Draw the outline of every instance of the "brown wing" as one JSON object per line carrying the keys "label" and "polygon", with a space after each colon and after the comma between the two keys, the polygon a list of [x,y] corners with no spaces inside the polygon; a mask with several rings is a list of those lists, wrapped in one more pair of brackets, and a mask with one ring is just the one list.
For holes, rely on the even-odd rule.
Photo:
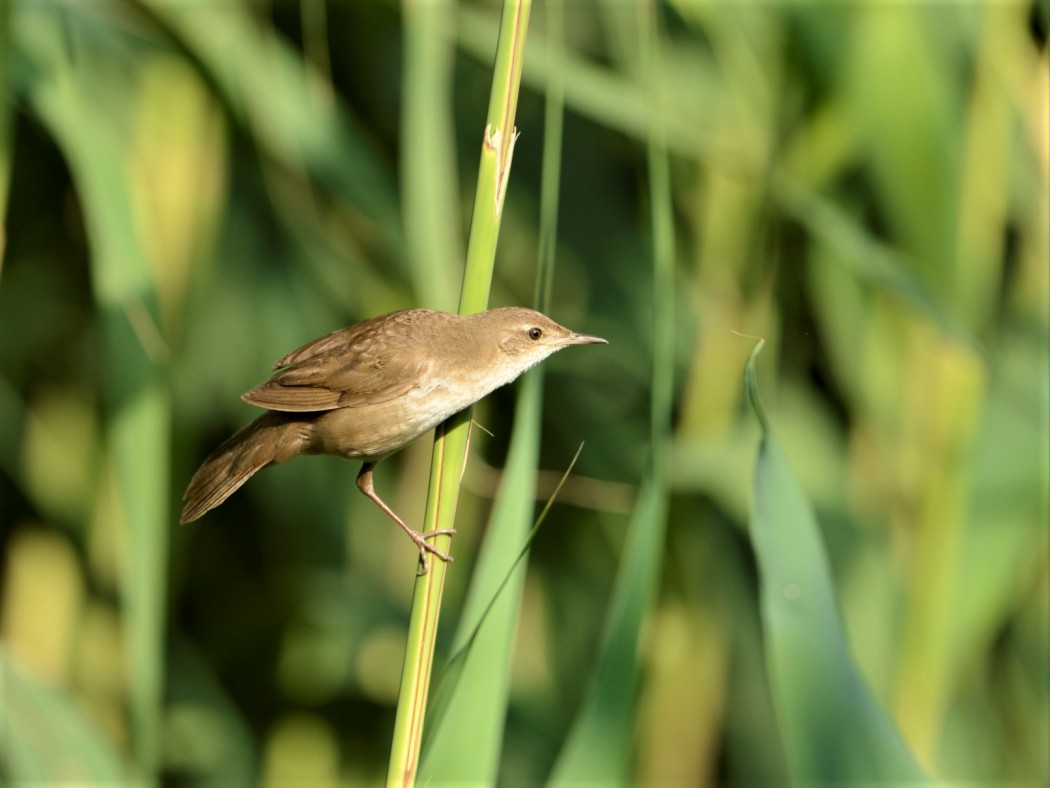
{"label": "brown wing", "polygon": [[272,410],[291,412],[321,411],[384,402],[401,394],[416,386],[431,362],[412,332],[412,313],[421,310],[409,310],[371,319],[312,341],[282,358],[274,367],[283,368],[266,382],[243,395],[242,399],[251,404]]}

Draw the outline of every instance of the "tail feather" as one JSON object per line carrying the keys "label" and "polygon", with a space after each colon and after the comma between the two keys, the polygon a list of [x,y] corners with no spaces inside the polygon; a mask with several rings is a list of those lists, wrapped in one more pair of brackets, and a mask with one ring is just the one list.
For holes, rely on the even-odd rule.
{"label": "tail feather", "polygon": [[299,453],[304,437],[299,421],[285,414],[272,412],[263,415],[222,443],[202,464],[193,476],[183,497],[185,504],[180,519],[181,524],[194,521],[222,503],[256,473],[271,464],[287,461]]}

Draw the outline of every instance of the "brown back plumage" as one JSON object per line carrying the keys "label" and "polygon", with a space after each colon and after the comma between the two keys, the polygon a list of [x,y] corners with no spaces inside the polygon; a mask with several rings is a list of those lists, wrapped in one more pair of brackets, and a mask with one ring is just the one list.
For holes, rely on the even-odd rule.
{"label": "brown back plumage", "polygon": [[381,403],[400,396],[417,384],[429,367],[430,357],[419,352],[421,337],[417,318],[430,310],[406,310],[371,319],[317,339],[284,356],[274,366],[278,371],[267,381],[243,395],[242,399],[252,405],[282,412],[314,412]]}

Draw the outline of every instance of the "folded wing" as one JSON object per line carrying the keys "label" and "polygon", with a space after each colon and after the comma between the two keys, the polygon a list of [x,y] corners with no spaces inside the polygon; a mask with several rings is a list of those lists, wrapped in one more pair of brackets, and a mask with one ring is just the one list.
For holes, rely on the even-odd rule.
{"label": "folded wing", "polygon": [[411,333],[398,330],[402,322],[389,315],[383,320],[375,319],[339,330],[309,343],[282,358],[274,367],[280,370],[267,381],[243,395],[245,402],[267,409],[288,412],[310,412],[380,403],[399,396],[419,384],[430,363],[427,353],[422,353]]}

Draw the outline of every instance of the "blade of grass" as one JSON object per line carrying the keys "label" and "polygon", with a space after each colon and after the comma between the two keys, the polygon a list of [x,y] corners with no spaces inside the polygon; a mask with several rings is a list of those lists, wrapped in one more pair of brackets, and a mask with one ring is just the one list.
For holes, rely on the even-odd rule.
{"label": "blade of grass", "polygon": [[[548,782],[549,786],[568,788],[585,784],[606,785],[628,785],[628,758],[632,748],[630,738],[638,677],[637,663],[639,635],[656,587],[660,568],[667,509],[666,491],[657,486],[651,476],[643,480],[629,527],[611,604],[606,619],[601,651],[592,681]],[[661,538],[652,538],[653,531]]]}
{"label": "blade of grass", "polygon": [[755,366],[763,342],[758,342],[745,368],[746,392],[763,432],[755,472],[754,508],[750,528],[761,580],[761,602],[767,665],[774,704],[791,774],[796,781],[843,785],[869,785],[874,781],[922,781],[923,775],[890,717],[876,700],[850,654],[819,529],[811,509],[771,431],[758,394]]}
{"label": "blade of grass", "polygon": [[[647,151],[653,243],[653,335],[651,379],[650,428],[652,453],[628,530],[594,679],[555,765],[549,785],[566,787],[588,783],[627,785],[638,672],[638,649],[641,630],[658,590],[667,521],[667,454],[670,442],[673,389],[674,323],[674,235],[672,198],[666,136],[662,121],[666,110],[660,88],[659,37],[654,6],[650,2],[637,6],[638,66],[652,102]],[[622,13],[622,8],[610,7],[609,13]]]}
{"label": "blade of grass", "polygon": [[444,719],[464,672],[464,668],[482,629],[504,591],[515,576],[516,571],[526,557],[532,544],[584,448],[582,442],[526,537],[518,555],[507,571],[473,627],[466,635],[462,646],[454,651],[438,681],[438,685],[428,711],[431,722],[423,739],[423,758],[426,770],[428,753],[434,745],[434,736],[429,732],[442,730]]}
{"label": "blade of grass", "polygon": [[[527,0],[505,0],[497,46],[492,87],[482,148],[459,312],[467,314],[482,310],[487,306],[502,211],[516,133],[514,122],[531,1]],[[387,783],[391,786],[411,786],[415,783],[442,593],[447,564],[432,560],[430,572],[416,579]],[[465,461],[471,408],[436,429],[425,523],[426,530],[453,528],[462,472]],[[445,535],[435,539],[438,549],[449,552],[452,537]]]}

